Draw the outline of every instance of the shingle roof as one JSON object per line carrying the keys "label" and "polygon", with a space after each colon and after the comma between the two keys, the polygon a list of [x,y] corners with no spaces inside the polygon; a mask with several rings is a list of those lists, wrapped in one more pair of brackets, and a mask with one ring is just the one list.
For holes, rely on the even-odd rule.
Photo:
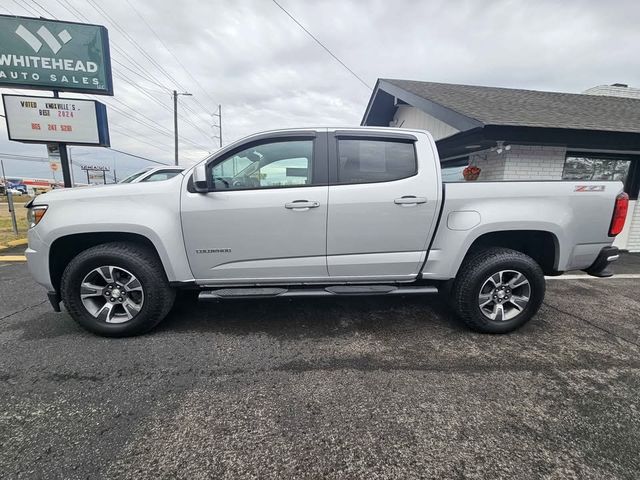
{"label": "shingle roof", "polygon": [[443,106],[488,125],[521,126],[626,132],[640,133],[640,99],[596,95],[576,94],[515,89],[426,82],[392,79],[381,79],[413,94]]}

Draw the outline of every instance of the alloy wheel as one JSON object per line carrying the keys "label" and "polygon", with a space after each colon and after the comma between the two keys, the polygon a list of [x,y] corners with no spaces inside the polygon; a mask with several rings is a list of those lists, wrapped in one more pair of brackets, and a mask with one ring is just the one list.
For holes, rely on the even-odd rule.
{"label": "alloy wheel", "polygon": [[80,286],[80,297],[85,310],[94,317],[107,323],[122,323],[132,320],[140,311],[144,303],[144,291],[141,283],[132,273],[120,267],[114,266],[101,266],[90,271],[84,278]]}
{"label": "alloy wheel", "polygon": [[530,301],[531,295],[531,286],[529,281],[525,275],[520,272],[513,270],[503,270],[493,274],[483,283],[478,296],[478,303],[480,310],[487,319],[499,322],[508,321],[514,318],[524,310]]}

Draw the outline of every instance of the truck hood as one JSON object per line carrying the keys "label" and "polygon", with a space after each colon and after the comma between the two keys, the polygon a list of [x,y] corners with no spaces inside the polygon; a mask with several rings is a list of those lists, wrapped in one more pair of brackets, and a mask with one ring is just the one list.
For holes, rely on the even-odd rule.
{"label": "truck hood", "polygon": [[147,195],[165,191],[169,195],[178,189],[183,177],[182,175],[177,175],[171,179],[159,182],[151,182],[116,184],[80,187],[53,190],[47,193],[38,196],[33,200],[33,205],[50,204],[75,200],[84,201],[88,201],[109,198],[127,198]]}

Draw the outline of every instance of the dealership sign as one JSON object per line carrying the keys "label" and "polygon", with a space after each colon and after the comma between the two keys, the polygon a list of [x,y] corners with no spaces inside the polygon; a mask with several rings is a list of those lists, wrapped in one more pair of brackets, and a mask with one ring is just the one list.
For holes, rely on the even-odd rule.
{"label": "dealership sign", "polygon": [[80,145],[110,146],[106,109],[105,104],[91,100],[45,97],[10,95],[2,95],[9,139],[14,141],[40,143],[60,143]]}
{"label": "dealership sign", "polygon": [[113,89],[107,29],[104,26],[0,15],[0,86],[43,89],[113,95]]}
{"label": "dealership sign", "polygon": [[110,167],[106,166],[94,165],[81,165],[81,170],[86,171],[91,171],[106,172],[110,171]]}

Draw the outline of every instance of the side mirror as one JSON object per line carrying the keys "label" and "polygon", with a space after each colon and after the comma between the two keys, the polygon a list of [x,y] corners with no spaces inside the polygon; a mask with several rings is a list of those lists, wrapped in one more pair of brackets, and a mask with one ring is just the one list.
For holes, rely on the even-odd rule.
{"label": "side mirror", "polygon": [[209,189],[206,172],[206,166],[203,162],[195,167],[193,174],[193,185],[196,192],[201,193],[208,193]]}

